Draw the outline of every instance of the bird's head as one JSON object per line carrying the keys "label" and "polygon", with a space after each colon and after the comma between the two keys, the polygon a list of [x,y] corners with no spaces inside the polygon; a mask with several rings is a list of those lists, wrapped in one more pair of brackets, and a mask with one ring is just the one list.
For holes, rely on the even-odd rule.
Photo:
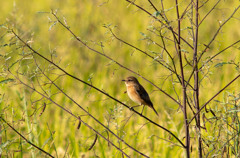
{"label": "bird's head", "polygon": [[127,78],[123,80],[121,80],[125,82],[126,86],[131,86],[132,85],[139,84],[138,80],[134,77],[132,76],[128,77]]}

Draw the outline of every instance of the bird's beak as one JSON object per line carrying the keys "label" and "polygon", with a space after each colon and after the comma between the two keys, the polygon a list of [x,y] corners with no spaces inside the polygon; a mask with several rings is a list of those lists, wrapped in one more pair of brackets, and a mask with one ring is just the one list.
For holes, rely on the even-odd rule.
{"label": "bird's beak", "polygon": [[121,80],[125,82],[127,80]]}

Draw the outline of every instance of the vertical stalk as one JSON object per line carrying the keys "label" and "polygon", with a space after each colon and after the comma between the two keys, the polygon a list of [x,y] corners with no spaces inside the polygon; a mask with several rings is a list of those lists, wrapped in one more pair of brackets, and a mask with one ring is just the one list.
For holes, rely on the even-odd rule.
{"label": "vertical stalk", "polygon": [[[27,103],[25,93],[24,91],[23,96],[23,103],[24,111],[26,116],[25,119],[27,124],[27,128],[29,135],[29,141],[32,142],[33,142],[33,134],[31,128],[31,122],[30,122],[28,113],[27,108]],[[31,148],[31,150],[32,158],[35,158],[35,153],[33,148]]]}
{"label": "vertical stalk", "polygon": [[[0,134],[0,144],[2,144],[2,134]],[[2,126],[0,121],[0,133],[2,133]],[[0,152],[0,158],[2,158],[2,152]],[[1,113],[0,114],[1,115]],[[0,117],[2,117],[0,116]],[[0,111],[1,112],[1,111]]]}
{"label": "vertical stalk", "polygon": [[[198,49],[198,29],[199,25],[198,18],[198,1],[200,0],[196,0],[195,5],[195,24],[196,28],[195,31],[194,46],[193,65],[195,65],[197,66],[192,68],[195,68],[194,73],[194,80],[195,102],[195,107],[197,112],[199,112],[199,80],[198,63],[197,53]],[[199,158],[203,157],[202,156],[202,144],[201,135],[200,118],[200,112],[196,117],[196,123],[197,129],[196,127],[196,132],[198,135],[198,154]]]}
{"label": "vertical stalk", "polygon": [[177,43],[177,49],[176,49],[178,53],[180,66],[181,74],[182,86],[183,102],[183,111],[184,117],[185,133],[185,143],[186,157],[189,158],[190,158],[190,140],[189,129],[187,117],[187,109],[186,98],[187,100],[186,91],[186,86],[184,80],[184,73],[182,60],[181,47],[181,29],[181,24],[180,20],[178,4],[178,0],[175,0],[176,4],[176,8],[178,24],[178,37],[176,41]]}

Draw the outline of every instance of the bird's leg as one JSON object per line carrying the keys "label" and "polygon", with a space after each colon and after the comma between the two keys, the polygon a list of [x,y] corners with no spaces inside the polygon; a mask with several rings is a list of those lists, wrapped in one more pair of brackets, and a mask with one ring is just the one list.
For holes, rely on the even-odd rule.
{"label": "bird's leg", "polygon": [[132,110],[136,107],[140,106],[142,105],[138,105],[130,107],[131,111]]}
{"label": "bird's leg", "polygon": [[143,108],[141,114],[142,115],[145,105],[143,105]]}

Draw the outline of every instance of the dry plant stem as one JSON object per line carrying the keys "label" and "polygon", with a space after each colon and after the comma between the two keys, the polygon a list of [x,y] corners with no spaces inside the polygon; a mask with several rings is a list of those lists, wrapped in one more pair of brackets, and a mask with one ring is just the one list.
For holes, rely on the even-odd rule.
{"label": "dry plant stem", "polygon": [[146,81],[152,85],[160,91],[170,98],[176,103],[181,106],[181,104],[175,99],[170,95],[164,91],[156,85],[138,73],[135,72],[119,63],[105,54],[102,53],[90,47],[79,38],[73,33],[69,27],[68,27],[62,22],[60,20],[55,13],[52,12],[52,16],[53,14],[54,16],[62,26],[70,32],[74,37],[78,41],[90,50],[112,61],[118,65],[119,66],[129,71],[142,78]]}
{"label": "dry plant stem", "polygon": [[[36,64],[38,68],[41,72],[55,87],[63,94],[68,98],[81,109],[97,122],[99,124],[112,134],[120,141],[122,142],[130,148],[136,152],[146,157],[148,157],[136,149],[131,146],[122,139],[116,135],[116,134],[103,124],[97,119],[92,115],[85,109],[73,99],[66,93],[57,85],[44,73],[37,63],[35,59],[34,57],[34,59]],[[81,120],[80,118],[77,119]]]}
{"label": "dry plant stem", "polygon": [[[9,71],[11,75],[12,74],[21,84],[37,93],[51,102],[56,105],[63,110],[69,114],[74,117],[78,120],[80,121],[91,130],[95,132],[98,135],[108,142],[118,150],[126,156],[130,158],[130,156],[128,155],[122,150],[114,144],[109,140],[102,135],[96,130],[90,126],[90,125],[85,122],[77,116],[73,114],[73,113],[57,103],[47,96],[38,91],[33,87],[30,86],[19,79],[18,77],[11,73],[10,69]],[[143,154],[143,156],[147,157],[149,156],[147,156]]]}
{"label": "dry plant stem", "polygon": [[[194,87],[195,101],[195,107],[197,113],[199,110],[199,79],[198,62],[197,54],[198,48],[198,31],[199,27],[198,20],[198,8],[199,2],[200,1],[196,0],[195,5],[195,27],[196,25],[195,33],[194,44],[194,50],[193,61],[196,66],[194,73]],[[200,121],[201,123],[200,117],[200,113],[199,113],[196,118],[196,126],[197,126],[196,130],[198,141],[198,157],[201,158],[202,156],[202,147],[201,132],[201,128]]]}
{"label": "dry plant stem", "polygon": [[5,123],[16,133],[22,138],[29,144],[31,145],[38,150],[44,153],[50,157],[54,158],[54,156],[53,156],[49,153],[39,147],[32,143],[20,133],[12,126],[7,122],[4,118],[0,117],[1,120]]}
{"label": "dry plant stem", "polygon": [[184,147],[184,145],[180,139],[174,134],[170,131],[164,127],[151,120],[145,116],[136,111],[122,102],[113,97],[105,92],[94,86],[74,76],[70,74],[60,67],[42,55],[40,54],[36,51],[24,41],[12,30],[12,31],[15,36],[16,37],[26,46],[34,53],[36,54],[53,65],[57,68],[63,72],[68,76],[87,85],[88,86],[96,90],[110,98],[117,102],[121,104],[130,110],[134,112],[140,116],[147,120],[153,124],[169,133],[171,135]]}
{"label": "dry plant stem", "polygon": [[[173,30],[173,29],[169,24],[168,19],[167,21],[165,17],[164,19],[164,17],[161,13],[160,15],[168,25],[167,25],[160,20],[156,17],[154,16],[149,12],[143,8],[132,1],[128,0],[125,1],[130,2],[128,3],[132,4],[141,10],[149,15],[157,21],[159,22],[166,27],[172,32],[174,39],[175,40],[176,40],[176,36],[174,36],[179,34],[177,33]],[[193,49],[193,45],[192,47],[184,38],[180,37],[182,41],[183,40],[191,49]]]}
{"label": "dry plant stem", "polygon": [[176,5],[176,9],[178,24],[178,39],[174,42],[177,44],[177,48],[176,50],[178,54],[179,57],[179,61],[181,73],[182,84],[183,104],[182,102],[183,110],[184,119],[185,131],[185,143],[186,157],[189,158],[190,158],[190,139],[189,130],[187,114],[187,106],[186,102],[187,98],[186,93],[186,88],[184,80],[184,70],[182,61],[181,46],[181,23],[179,14],[178,1],[179,0],[175,0]]}
{"label": "dry plant stem", "polygon": [[[198,59],[198,62],[200,62],[201,58],[210,46],[217,36],[222,28],[234,15],[240,7],[240,4],[233,12],[229,17],[229,18],[224,21],[222,25],[220,25],[220,26],[216,32],[213,37],[205,48],[201,53]],[[194,67],[193,71],[192,71],[190,76],[188,80],[189,83],[193,75],[196,68],[196,65],[199,63],[195,63],[193,67]]]}
{"label": "dry plant stem", "polygon": [[206,105],[207,105],[216,97],[229,86],[240,77],[240,74],[237,76],[224,87],[219,91],[210,99],[202,106],[199,110],[192,118],[188,123],[189,126],[190,124],[197,115],[203,110]]}

